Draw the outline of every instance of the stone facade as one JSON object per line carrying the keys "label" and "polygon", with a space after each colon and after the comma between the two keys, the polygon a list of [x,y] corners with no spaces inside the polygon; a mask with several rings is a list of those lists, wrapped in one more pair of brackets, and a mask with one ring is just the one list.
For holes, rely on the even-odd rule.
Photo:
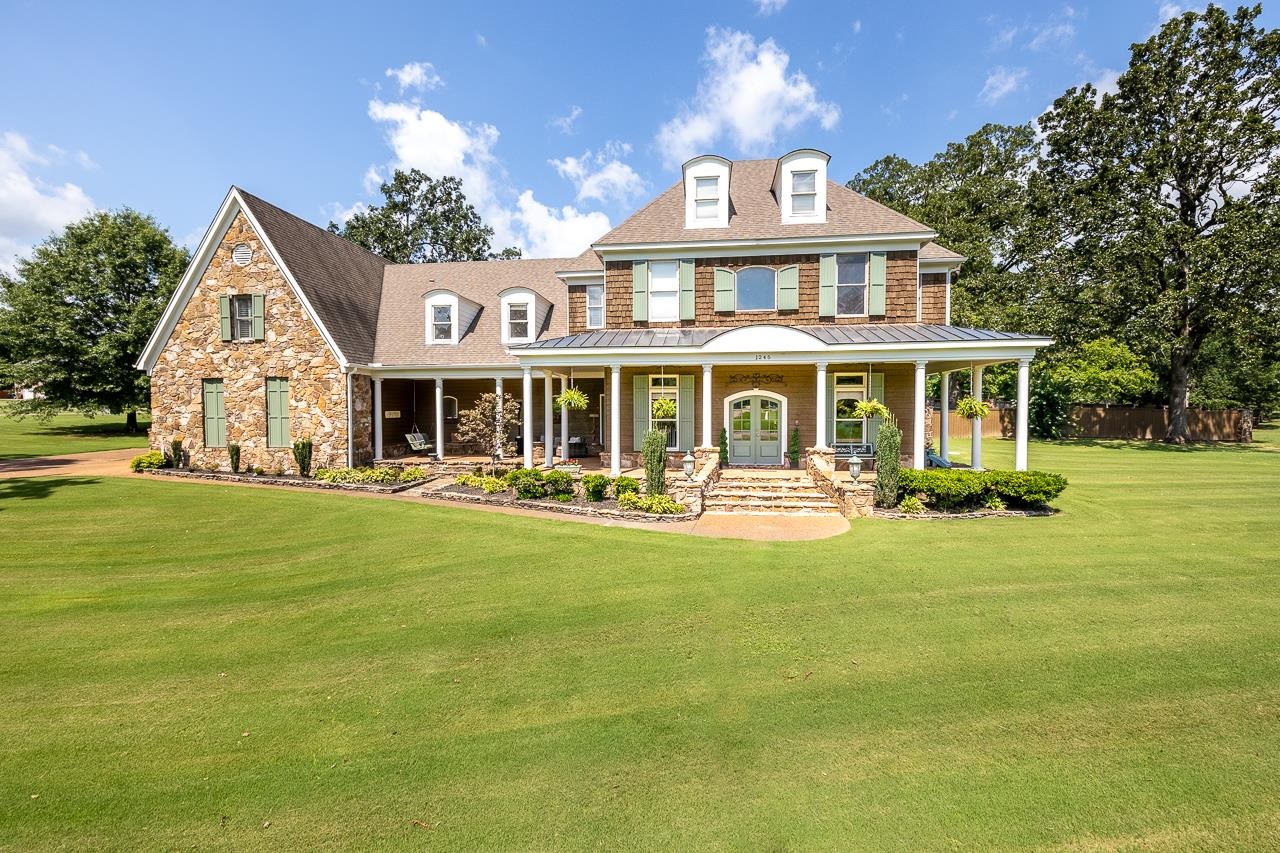
{"label": "stone facade", "polygon": [[[259,466],[269,472],[295,470],[291,447],[267,447],[266,378],[286,378],[289,384],[289,439],[309,438],[314,442],[313,467],[347,464],[347,375],[243,213],[236,216],[199,281],[157,361],[151,377],[152,448],[167,449],[171,440],[180,438],[192,466],[230,470],[228,448],[205,446],[202,380],[221,378],[224,385],[227,442],[240,445],[242,468]],[[264,294],[264,341],[222,341],[218,297],[225,294]],[[363,417],[364,428],[357,427],[357,456],[372,454],[368,447],[369,383],[367,377],[355,377],[354,395],[358,417]],[[252,248],[252,261],[246,266],[237,266],[232,259],[233,248],[242,243]]]}

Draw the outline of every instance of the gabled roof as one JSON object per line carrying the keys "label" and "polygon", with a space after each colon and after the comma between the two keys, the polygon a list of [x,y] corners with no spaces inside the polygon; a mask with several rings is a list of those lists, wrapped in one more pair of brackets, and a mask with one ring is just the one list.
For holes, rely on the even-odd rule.
{"label": "gabled roof", "polygon": [[919,260],[949,260],[962,261],[967,258],[935,242],[931,241],[921,247],[918,253]]}
{"label": "gabled roof", "polygon": [[239,194],[292,276],[347,362],[366,363],[372,360],[384,271],[389,262],[342,237],[331,233],[241,189]]}
{"label": "gabled roof", "polygon": [[685,204],[683,182],[678,182],[597,241],[595,246],[716,240],[761,239],[886,234],[933,234],[933,229],[835,182],[827,181],[827,221],[820,223],[782,224],[780,209],[772,190],[773,179],[778,159],[734,161],[730,190],[730,219],[728,228],[685,229]]}

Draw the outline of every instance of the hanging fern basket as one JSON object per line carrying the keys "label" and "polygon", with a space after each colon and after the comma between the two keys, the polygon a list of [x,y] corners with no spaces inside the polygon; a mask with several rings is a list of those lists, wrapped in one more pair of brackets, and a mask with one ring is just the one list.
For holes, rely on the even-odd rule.
{"label": "hanging fern basket", "polygon": [[651,412],[653,420],[666,420],[675,419],[677,412],[677,406],[675,400],[668,398],[658,398],[652,401]]}
{"label": "hanging fern basket", "polygon": [[990,409],[989,405],[971,396],[966,396],[957,401],[955,410],[957,415],[966,419],[983,419],[989,414]]}
{"label": "hanging fern basket", "polygon": [[567,409],[571,411],[583,411],[588,408],[589,402],[587,397],[584,392],[575,387],[570,387],[561,392],[555,399],[555,406],[557,410],[563,409]]}
{"label": "hanging fern basket", "polygon": [[887,420],[893,419],[886,405],[873,398],[872,399],[860,401],[855,405],[853,412],[853,418],[866,419],[881,418]]}

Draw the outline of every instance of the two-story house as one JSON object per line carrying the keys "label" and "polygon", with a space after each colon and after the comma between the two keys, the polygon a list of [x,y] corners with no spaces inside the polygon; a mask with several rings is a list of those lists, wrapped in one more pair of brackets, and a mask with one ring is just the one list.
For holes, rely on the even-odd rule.
{"label": "two-story house", "polygon": [[[972,368],[974,394],[981,396],[982,367],[1011,360],[1019,364],[1016,467],[1027,467],[1027,365],[1047,339],[950,325],[950,289],[963,257],[933,242],[932,229],[828,179],[828,154],[805,148],[776,159],[733,161],[709,154],[684,163],[682,179],[574,258],[394,265],[237,188],[230,190],[138,364],[151,375],[154,445],[181,438],[194,465],[227,467],[227,443],[239,443],[245,464],[288,469],[292,440],[312,438],[318,465],[361,464],[406,453],[406,433],[424,433],[437,460],[469,451],[454,436],[458,414],[488,390],[511,395],[521,403],[520,454],[526,466],[597,454],[613,475],[635,463],[644,432],[663,429],[673,455],[717,446],[726,431],[730,466],[783,465],[793,428],[805,447],[834,448],[838,457],[872,454],[876,425],[853,417],[855,402],[874,397],[889,406],[902,430],[906,462],[925,465],[926,375]],[[555,411],[552,396],[570,385],[586,392],[587,411]]]}

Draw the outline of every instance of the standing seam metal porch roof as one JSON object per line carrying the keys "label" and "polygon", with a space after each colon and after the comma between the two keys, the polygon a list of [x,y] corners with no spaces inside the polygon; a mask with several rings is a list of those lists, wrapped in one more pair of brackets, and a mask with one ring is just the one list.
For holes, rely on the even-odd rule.
{"label": "standing seam metal porch roof", "polygon": [[[917,343],[954,343],[1029,340],[1043,340],[1044,336],[932,324],[868,324],[856,324],[782,327],[807,333],[827,345]],[[710,328],[601,330],[541,340],[511,347],[513,351],[557,349],[661,348],[701,347],[721,334],[748,327],[733,326]]]}

